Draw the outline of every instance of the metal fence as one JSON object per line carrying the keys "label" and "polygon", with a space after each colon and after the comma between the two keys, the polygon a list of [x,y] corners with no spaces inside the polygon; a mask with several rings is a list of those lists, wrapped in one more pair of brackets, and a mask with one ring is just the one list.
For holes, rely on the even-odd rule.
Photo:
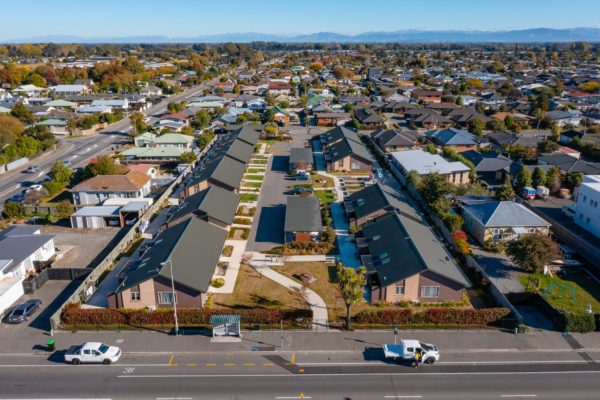
{"label": "metal fence", "polygon": [[[192,170],[197,161],[186,168],[171,184],[165,191],[148,209],[144,214],[144,217],[139,219],[129,230],[104,259],[92,270],[75,290],[73,294],[67,298],[65,302],[60,306],[50,318],[51,333],[60,327],[60,317],[63,310],[66,305],[72,303],[76,303],[80,304],[86,301],[94,292],[99,279],[104,272],[111,269],[116,261],[120,258],[123,253],[135,239],[140,225],[142,221],[157,212],[181,182]],[[198,159],[204,156],[212,146],[217,137],[216,135],[211,142],[203,149],[199,155]]]}

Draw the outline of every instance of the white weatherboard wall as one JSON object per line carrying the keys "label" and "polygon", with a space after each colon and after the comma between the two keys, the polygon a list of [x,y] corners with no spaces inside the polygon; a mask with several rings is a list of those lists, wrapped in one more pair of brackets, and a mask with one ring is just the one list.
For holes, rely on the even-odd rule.
{"label": "white weatherboard wall", "polygon": [[24,294],[24,290],[21,278],[8,278],[0,281],[0,317],[4,315],[7,310]]}
{"label": "white weatherboard wall", "polygon": [[577,198],[576,212],[574,220],[577,224],[600,239],[600,175],[587,175],[580,186]]}

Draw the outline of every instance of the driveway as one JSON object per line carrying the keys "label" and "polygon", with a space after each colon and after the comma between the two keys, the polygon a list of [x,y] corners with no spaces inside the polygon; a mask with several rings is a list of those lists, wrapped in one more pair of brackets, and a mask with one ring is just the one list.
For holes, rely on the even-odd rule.
{"label": "driveway", "polygon": [[524,292],[524,288],[520,282],[519,277],[522,273],[520,269],[513,264],[508,257],[500,254],[491,253],[478,248],[473,248],[473,255],[489,277],[490,279],[503,294],[510,293],[519,293]]}

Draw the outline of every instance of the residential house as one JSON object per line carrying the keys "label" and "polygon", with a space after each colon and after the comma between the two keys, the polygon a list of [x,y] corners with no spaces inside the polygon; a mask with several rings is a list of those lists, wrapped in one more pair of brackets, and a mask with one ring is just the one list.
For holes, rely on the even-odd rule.
{"label": "residential house", "polygon": [[143,254],[139,262],[133,262],[121,273],[121,281],[115,292],[108,295],[109,308],[144,309],[172,308],[174,303],[180,308],[199,308],[203,307],[213,274],[219,262],[226,237],[227,231],[198,218],[189,218],[159,233],[148,249]]}
{"label": "residential house", "polygon": [[313,241],[320,241],[323,230],[320,208],[320,204],[318,198],[310,196],[288,196],[285,215],[284,227],[285,243],[295,242],[307,243]]}
{"label": "residential house", "polygon": [[74,84],[72,85],[58,85],[49,87],[48,89],[57,95],[65,96],[68,95],[86,95],[89,91],[89,86],[79,84],[79,85]]}
{"label": "residential house", "polygon": [[447,126],[452,124],[452,120],[436,111],[428,108],[416,108],[407,110],[404,114],[405,119],[409,125],[426,129],[436,129],[440,127]]}
{"label": "residential house", "polygon": [[445,129],[440,129],[429,131],[426,134],[429,140],[443,148],[449,147],[459,152],[469,150],[474,150],[477,148],[478,140],[475,135],[465,130],[453,128],[447,128]]}
{"label": "residential house", "polygon": [[389,197],[389,187],[380,183],[368,186],[349,195],[348,200],[344,201],[344,205],[350,226],[357,228],[388,213],[396,211],[396,209]]}
{"label": "residential house", "polygon": [[240,199],[239,194],[226,190],[216,186],[211,186],[180,201],[178,206],[175,206],[165,226],[169,228],[189,218],[198,218],[217,226],[228,231],[233,223]]}
{"label": "residential house", "polygon": [[223,155],[222,157],[212,160],[191,174],[191,180],[180,193],[181,199],[203,190],[211,186],[217,186],[230,191],[235,192],[239,187],[245,171],[245,164],[227,156]]}
{"label": "residential house", "polygon": [[441,103],[442,99],[442,91],[434,91],[418,89],[419,90],[415,90],[411,93],[411,97],[417,101],[425,104],[434,103]]}
{"label": "residential house", "polygon": [[450,182],[456,184],[467,184],[471,181],[469,177],[470,171],[470,167],[459,161],[449,162],[438,154],[434,154],[418,149],[391,153],[392,166],[402,175],[407,176],[410,171],[414,171],[420,175],[427,175],[432,173],[436,173],[444,177]]}
{"label": "residential house", "polygon": [[381,117],[374,111],[370,109],[364,108],[355,111],[355,116],[358,121],[361,125],[361,129],[370,130],[381,129],[385,128],[385,119]]}
{"label": "residential house", "polygon": [[338,126],[343,124],[351,120],[351,116],[349,113],[341,112],[315,112],[314,116],[317,126]]}
{"label": "residential house", "polygon": [[491,201],[487,202],[479,202],[467,203],[462,206],[462,214],[465,228],[480,244],[484,245],[490,240],[494,243],[511,241],[523,234],[532,233],[548,234],[551,224],[546,221],[522,205],[511,201]]}
{"label": "residential house", "polygon": [[51,259],[55,254],[54,235],[47,235],[41,234],[41,227],[28,225],[13,225],[0,232],[0,319],[14,303],[24,294],[23,281],[29,273],[35,272],[36,262],[45,262]]}
{"label": "residential house", "polygon": [[594,163],[581,160],[574,156],[562,153],[555,153],[548,155],[543,155],[538,157],[538,163],[541,165],[551,165],[559,168],[562,174],[565,174],[571,172],[580,172],[586,175],[600,175],[600,163]]}
{"label": "residential house", "polygon": [[579,126],[582,120],[581,112],[576,110],[566,111],[554,110],[546,113],[544,118],[551,123],[555,123],[562,127],[566,125]]}
{"label": "residential house", "polygon": [[110,198],[119,198],[136,199],[145,197],[150,193],[151,183],[150,185],[151,178],[146,174],[136,171],[130,171],[123,175],[98,175],[80,183],[71,189],[73,197],[73,201],[75,205],[97,205]]}
{"label": "residential house", "polygon": [[577,196],[576,213],[573,220],[580,226],[600,239],[600,209],[599,205],[600,199],[600,174],[595,175],[586,175],[583,180],[578,190]]}
{"label": "residential house", "polygon": [[495,188],[503,184],[507,171],[513,170],[515,162],[509,158],[494,151],[483,153],[473,150],[470,150],[459,153],[463,156],[475,166],[475,172],[478,180],[484,183],[489,188]]}
{"label": "residential house", "polygon": [[463,109],[456,109],[450,112],[447,117],[453,121],[459,126],[465,128],[469,125],[472,121],[477,120],[484,124],[484,125],[490,121],[491,121],[491,118],[474,110],[474,109],[465,108]]}
{"label": "residential house", "polygon": [[379,130],[372,133],[371,137],[376,146],[384,153],[389,153],[407,150],[411,150],[419,147],[419,142],[420,134],[415,130],[411,130],[403,129],[401,130],[396,129],[392,130]]}
{"label": "residential house", "polygon": [[145,87],[141,89],[140,89],[138,93],[142,96],[151,97],[159,97],[163,95],[163,93],[162,89],[156,86],[152,85],[149,85]]}
{"label": "residential house", "polygon": [[313,163],[314,165],[313,157],[313,153],[311,148],[293,148],[290,150],[289,163],[289,171],[295,171],[300,170],[309,171],[313,169]]}
{"label": "residential house", "polygon": [[328,171],[370,171],[371,166],[374,162],[368,149],[365,147],[356,133],[344,127],[338,127],[324,133],[319,137],[323,146],[323,153],[326,163]]}

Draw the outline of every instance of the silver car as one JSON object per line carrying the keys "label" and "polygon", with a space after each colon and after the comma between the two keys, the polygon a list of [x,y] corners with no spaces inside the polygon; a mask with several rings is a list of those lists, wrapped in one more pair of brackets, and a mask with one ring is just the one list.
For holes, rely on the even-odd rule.
{"label": "silver car", "polygon": [[7,323],[16,324],[21,323],[28,320],[29,316],[39,309],[42,303],[40,299],[33,299],[20,304],[15,307],[9,315],[7,319]]}

